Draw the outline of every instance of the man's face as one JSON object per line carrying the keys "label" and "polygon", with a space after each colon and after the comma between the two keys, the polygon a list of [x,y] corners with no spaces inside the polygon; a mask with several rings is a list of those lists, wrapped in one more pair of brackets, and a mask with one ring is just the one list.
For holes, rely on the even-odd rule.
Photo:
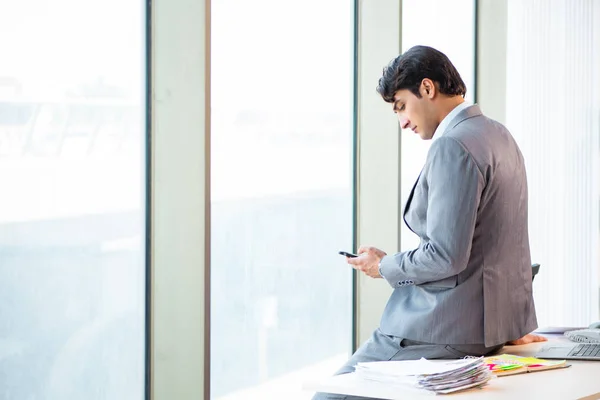
{"label": "man's face", "polygon": [[427,82],[421,84],[420,90],[421,96],[420,98],[407,89],[403,89],[396,92],[394,99],[393,109],[397,116],[402,129],[410,129],[424,140],[428,140],[432,138],[436,129],[439,124],[436,120],[433,105],[431,101],[431,96],[436,89],[435,87],[428,87]]}

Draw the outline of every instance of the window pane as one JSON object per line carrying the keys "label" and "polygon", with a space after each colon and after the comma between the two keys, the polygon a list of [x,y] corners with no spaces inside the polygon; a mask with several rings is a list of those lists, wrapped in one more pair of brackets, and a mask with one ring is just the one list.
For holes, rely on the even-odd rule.
{"label": "window pane", "polygon": [[145,176],[144,3],[135,1],[44,0],[21,0],[6,3],[0,15],[0,51],[4,56],[0,65],[0,186],[3,190],[0,204],[0,397],[7,400],[62,399],[142,399],[144,395],[145,321]]}
{"label": "window pane", "polygon": [[212,131],[211,390],[213,399],[291,399],[310,398],[313,394],[300,391],[303,380],[334,372],[345,362],[351,349],[352,272],[337,250],[352,250],[352,125],[353,5],[346,0],[289,2],[274,0],[225,0],[212,3]]}
{"label": "window pane", "polygon": [[[466,100],[473,103],[475,90],[474,82],[475,50],[475,13],[473,0],[402,0],[402,46],[403,52],[416,45],[423,45],[430,46],[444,53],[456,67],[467,87]],[[401,132],[401,197],[402,211],[413,186],[417,179],[424,164],[431,142],[423,140],[409,129]],[[401,250],[407,250],[418,247],[420,239],[402,222],[401,227]],[[427,29],[423,27],[427,22]]]}

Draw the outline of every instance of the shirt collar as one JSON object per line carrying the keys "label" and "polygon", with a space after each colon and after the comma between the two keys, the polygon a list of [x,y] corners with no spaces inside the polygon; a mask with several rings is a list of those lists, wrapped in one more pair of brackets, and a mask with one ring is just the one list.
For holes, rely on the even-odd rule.
{"label": "shirt collar", "polygon": [[444,135],[444,134],[451,122],[453,118],[457,115],[463,110],[467,108],[471,105],[469,102],[465,101],[455,107],[441,122],[438,126],[433,135],[432,140],[433,141],[440,137]]}

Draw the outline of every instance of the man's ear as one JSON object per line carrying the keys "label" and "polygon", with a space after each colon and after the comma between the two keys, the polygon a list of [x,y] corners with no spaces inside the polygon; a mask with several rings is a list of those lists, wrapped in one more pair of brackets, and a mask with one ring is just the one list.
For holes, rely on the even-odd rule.
{"label": "man's ear", "polygon": [[424,78],[421,83],[420,89],[421,95],[422,97],[426,97],[431,99],[435,96],[436,92],[436,87],[434,83],[431,79],[427,78]]}

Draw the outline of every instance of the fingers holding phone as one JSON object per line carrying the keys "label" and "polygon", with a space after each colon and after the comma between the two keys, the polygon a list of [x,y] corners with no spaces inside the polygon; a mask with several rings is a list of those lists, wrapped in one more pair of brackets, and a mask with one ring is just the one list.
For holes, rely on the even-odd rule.
{"label": "fingers holding phone", "polygon": [[386,255],[386,253],[376,248],[368,246],[361,246],[358,251],[357,254],[344,251],[338,253],[347,257],[347,262],[355,269],[360,271],[373,278],[381,278],[379,271],[379,263],[382,257]]}

